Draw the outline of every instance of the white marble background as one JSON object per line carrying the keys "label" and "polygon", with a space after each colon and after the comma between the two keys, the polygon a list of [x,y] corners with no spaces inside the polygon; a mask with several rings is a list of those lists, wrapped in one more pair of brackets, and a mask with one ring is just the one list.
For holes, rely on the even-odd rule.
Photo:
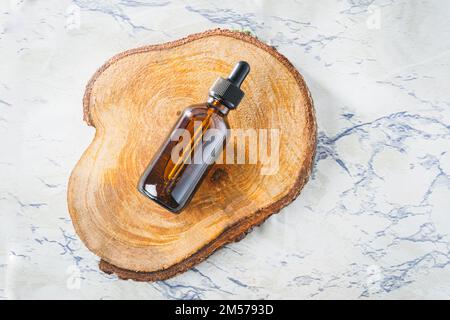
{"label": "white marble background", "polygon": [[[283,1],[62,0],[35,1],[27,0],[2,0],[0,7],[0,298],[10,299],[71,298],[105,298],[169,299],[230,298],[375,299],[450,298],[450,29],[448,1],[371,0]],[[248,30],[286,55],[305,77],[314,98],[319,130],[318,150],[313,176],[298,199],[240,242],[227,246],[190,271],[167,281],[152,283],[127,282],[99,272],[96,257],[86,249],[74,232],[66,206],[66,185],[71,170],[92,139],[95,131],[83,123],[81,102],[85,84],[96,69],[111,56],[129,48],[177,39],[191,33],[216,27]]]}

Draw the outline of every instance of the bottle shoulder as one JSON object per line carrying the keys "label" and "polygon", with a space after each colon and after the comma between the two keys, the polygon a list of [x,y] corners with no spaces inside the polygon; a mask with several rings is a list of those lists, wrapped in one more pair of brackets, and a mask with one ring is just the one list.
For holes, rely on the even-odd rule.
{"label": "bottle shoulder", "polygon": [[202,120],[206,118],[210,114],[210,118],[216,122],[224,122],[228,128],[229,125],[227,115],[222,113],[217,109],[213,107],[206,103],[201,104],[197,104],[191,105],[185,108],[182,113],[181,117],[187,119],[198,120]]}
{"label": "bottle shoulder", "polygon": [[208,105],[205,103],[201,104],[197,104],[191,105],[185,108],[182,113],[182,116],[190,118],[207,115],[208,110]]}

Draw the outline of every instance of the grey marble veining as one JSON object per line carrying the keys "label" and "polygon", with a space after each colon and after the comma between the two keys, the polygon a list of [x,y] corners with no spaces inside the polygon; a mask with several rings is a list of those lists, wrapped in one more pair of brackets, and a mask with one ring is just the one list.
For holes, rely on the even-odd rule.
{"label": "grey marble veining", "polygon": [[[0,298],[86,298],[105,299],[128,298],[147,299],[158,298],[177,299],[238,298],[367,299],[450,298],[450,92],[450,25],[447,15],[450,5],[447,1],[348,0],[344,1],[241,1],[97,0],[55,0],[43,1],[11,0],[0,3],[0,136]],[[170,41],[192,33],[217,27],[249,31],[287,56],[304,76],[314,98],[318,124],[318,147],[312,178],[296,201],[249,234],[243,241],[227,246],[188,272],[167,281],[147,283],[120,280],[97,270],[98,258],[86,249],[75,233],[67,211],[66,188],[70,171],[94,136],[94,129],[83,125],[81,102],[85,84],[92,74],[106,59],[124,50],[146,44]]]}

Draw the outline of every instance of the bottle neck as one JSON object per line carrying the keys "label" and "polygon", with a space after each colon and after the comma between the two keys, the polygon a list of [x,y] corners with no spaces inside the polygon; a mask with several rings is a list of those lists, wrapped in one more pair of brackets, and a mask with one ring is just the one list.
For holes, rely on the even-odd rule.
{"label": "bottle neck", "polygon": [[217,110],[221,115],[226,116],[230,110],[227,106],[226,106],[219,100],[215,98],[211,97],[209,97],[209,99],[207,101],[208,106]]}

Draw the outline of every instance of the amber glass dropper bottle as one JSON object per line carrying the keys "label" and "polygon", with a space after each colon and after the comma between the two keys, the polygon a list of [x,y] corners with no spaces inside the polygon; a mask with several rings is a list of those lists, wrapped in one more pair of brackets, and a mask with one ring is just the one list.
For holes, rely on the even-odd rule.
{"label": "amber glass dropper bottle", "polygon": [[243,60],[236,64],[227,79],[219,77],[210,89],[208,99],[206,103],[190,106],[185,109],[140,179],[138,187],[140,192],[172,212],[178,213],[189,203],[208,171],[224,148],[229,132],[229,126],[227,118],[228,112],[237,107],[244,95],[240,87],[250,70],[249,64]]}

